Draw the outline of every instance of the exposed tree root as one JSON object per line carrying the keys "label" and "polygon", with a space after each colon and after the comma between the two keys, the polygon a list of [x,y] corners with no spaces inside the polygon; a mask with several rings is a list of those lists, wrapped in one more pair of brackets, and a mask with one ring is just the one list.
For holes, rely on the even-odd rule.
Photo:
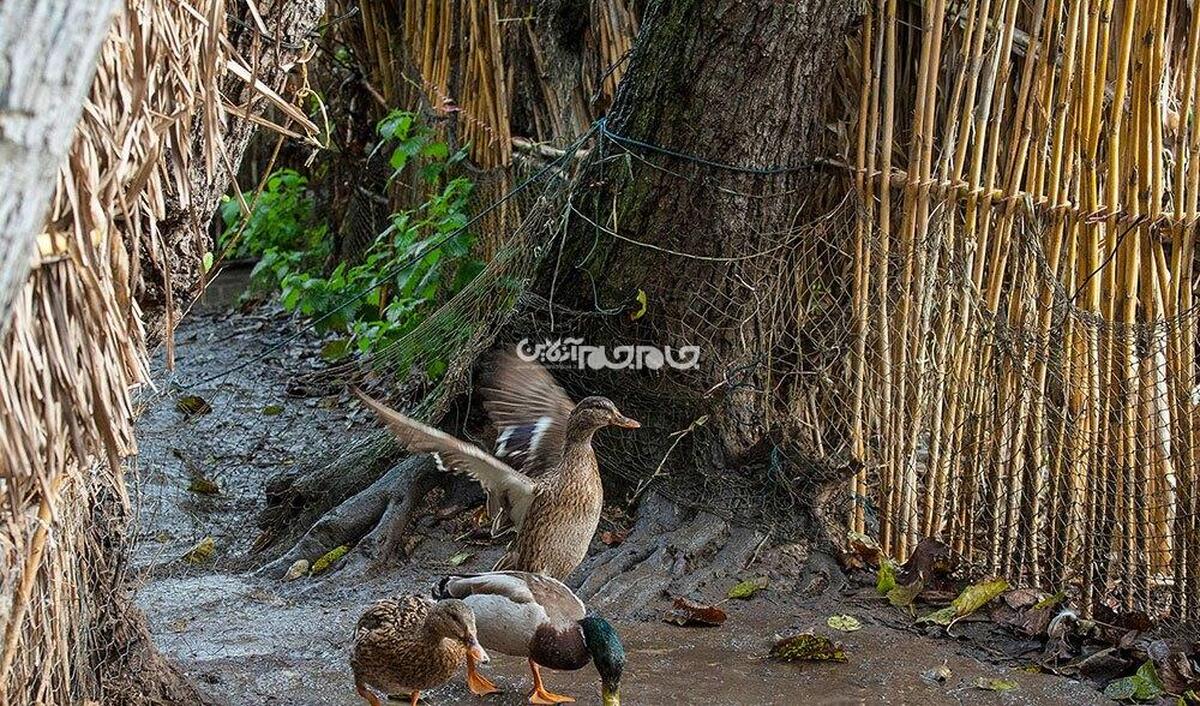
{"label": "exposed tree root", "polygon": [[585,577],[579,587],[580,596],[594,609],[618,617],[647,617],[641,614],[657,599],[667,594],[685,595],[702,591],[709,584],[729,577],[742,570],[765,540],[765,535],[753,530],[733,527],[723,520],[709,513],[687,511],[660,495],[651,493],[642,503],[638,513],[638,520],[626,541],[616,550],[603,553],[587,561],[577,574]]}
{"label": "exposed tree root", "polygon": [[[395,455],[387,452],[388,436],[380,431],[378,438],[335,458],[330,462],[281,473],[268,480],[265,486],[266,506],[260,513],[257,522],[269,544],[274,544],[294,534],[297,528],[313,527],[327,513],[379,481],[394,468]],[[384,508],[380,504],[373,521]]]}
{"label": "exposed tree root", "polygon": [[[583,577],[576,590],[590,607],[609,616],[627,618],[648,618],[656,609],[656,600],[669,596],[707,596],[714,599],[725,592],[737,574],[745,570],[759,558],[767,543],[767,535],[754,529],[735,526],[709,512],[685,510],[667,498],[652,493],[641,503],[636,524],[627,539],[618,549],[602,553],[587,560],[576,575]],[[781,573],[789,585],[802,592],[817,593],[844,585],[844,579],[836,562],[824,551],[810,551],[802,545],[784,545],[782,553],[792,555],[793,561],[785,562],[773,557],[773,572]]]}
{"label": "exposed tree root", "polygon": [[402,459],[364,488],[322,514],[287,552],[261,569],[260,574],[282,577],[293,563],[301,559],[313,561],[340,545],[357,545],[357,551],[367,559],[378,561],[392,555],[412,519],[419,502],[444,477],[435,468],[431,458],[425,454]]}

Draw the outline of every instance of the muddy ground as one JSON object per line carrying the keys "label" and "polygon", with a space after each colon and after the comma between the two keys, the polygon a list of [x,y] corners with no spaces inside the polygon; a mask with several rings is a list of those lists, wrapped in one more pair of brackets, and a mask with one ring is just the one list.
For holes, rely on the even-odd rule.
{"label": "muddy ground", "polygon": [[[267,557],[251,552],[258,533],[253,520],[264,503],[263,484],[269,476],[364,435],[374,423],[344,397],[292,397],[287,385],[298,373],[321,368],[319,342],[309,335],[260,360],[253,360],[297,331],[293,321],[268,306],[238,314],[229,305],[240,282],[218,283],[182,322],[177,333],[176,371],[165,371],[162,351],[155,360],[156,389],[142,394],[136,486],[140,514],[137,549],[138,601],[148,615],[157,644],[216,704],[358,705],[347,664],[349,640],[358,613],[376,598],[406,591],[424,591],[444,571],[486,570],[501,548],[461,543],[462,516],[439,520],[427,512],[416,524],[411,557],[373,572],[356,565],[321,577],[282,582],[252,573]],[[882,603],[871,591],[809,597],[768,587],[749,600],[724,603],[730,619],[717,628],[680,628],[655,619],[668,605],[639,606],[635,612],[649,619],[617,621],[630,657],[622,692],[625,704],[893,704],[910,703],[1087,704],[1110,703],[1090,685],[1027,670],[1017,657],[1023,646],[999,635],[987,623],[964,626],[971,639],[926,636],[909,629],[910,619]],[[850,658],[847,663],[780,664],[763,659],[776,636],[814,627],[841,640]],[[492,704],[523,704],[530,683],[523,660],[494,655],[488,672],[506,692],[485,699]],[[594,670],[547,674],[549,688],[576,696],[581,704],[600,703]],[[424,694],[430,704],[479,704],[459,681]],[[836,634],[824,625],[828,615],[853,614],[864,625],[860,631]],[[212,407],[208,414],[188,415],[177,409],[181,395],[199,395]],[[183,556],[204,538],[213,538],[213,556],[195,565]],[[975,688],[979,678],[1011,680],[1018,688],[1000,694]],[[922,674],[945,664],[952,675],[944,682],[927,681]],[[472,555],[455,570],[447,561],[465,548]],[[208,383],[197,382],[240,364],[246,366]]]}

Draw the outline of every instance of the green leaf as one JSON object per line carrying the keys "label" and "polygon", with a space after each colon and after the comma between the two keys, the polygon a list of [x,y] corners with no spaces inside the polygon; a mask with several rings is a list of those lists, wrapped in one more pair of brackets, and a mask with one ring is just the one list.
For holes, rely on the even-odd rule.
{"label": "green leaf", "polygon": [[432,159],[443,160],[447,158],[449,154],[448,145],[444,142],[436,141],[424,144],[421,149],[422,155]]}
{"label": "green leaf", "polygon": [[1130,700],[1134,698],[1137,690],[1137,686],[1133,677],[1125,677],[1109,682],[1104,689],[1104,695],[1111,699],[1118,701]]}
{"label": "green leaf", "polygon": [[335,362],[344,358],[349,354],[351,340],[347,339],[334,339],[323,344],[320,353],[321,358],[328,362]]}
{"label": "green leaf", "polygon": [[461,551],[446,559],[448,564],[456,567],[461,565],[473,556],[473,552]]}
{"label": "green leaf", "polygon": [[894,564],[890,559],[883,557],[880,562],[880,566],[878,571],[876,588],[879,595],[886,595],[896,587],[896,568]]}
{"label": "green leaf", "polygon": [[956,618],[964,617],[973,613],[1007,589],[1008,583],[1003,579],[993,579],[975,584],[966,588],[954,600],[951,605],[955,610]]}
{"label": "green leaf", "polygon": [[212,409],[209,403],[203,398],[197,395],[186,395],[178,398],[176,402],[176,409],[189,418],[211,413]]}
{"label": "green leaf", "polygon": [[398,171],[402,169],[406,166],[409,156],[403,149],[398,148],[393,151],[389,161],[390,165],[396,170]]}
{"label": "green leaf", "polygon": [[730,588],[727,594],[728,598],[745,600],[751,597],[760,590],[766,588],[768,584],[768,580],[766,576],[762,576],[747,580],[742,581]]}
{"label": "green leaf", "polygon": [[436,359],[431,361],[426,367],[426,373],[429,379],[435,381],[440,379],[447,369],[447,364],[444,360]]}
{"label": "green leaf", "polygon": [[825,637],[811,633],[803,633],[779,640],[772,648],[768,656],[774,659],[787,662],[796,661],[826,661],[843,663],[848,661],[847,654],[842,646]]}
{"label": "green leaf", "polygon": [[270,404],[262,407],[261,413],[265,416],[276,416],[282,413],[284,409],[281,405],[275,404]]}
{"label": "green leaf", "polygon": [[645,315],[647,308],[647,295],[643,289],[639,288],[635,298],[639,306],[634,311],[630,312],[630,320],[636,320]]}
{"label": "green leaf", "polygon": [[211,271],[214,263],[214,255],[212,251],[206,251],[202,257],[201,266],[201,272],[205,274]]}
{"label": "green leaf", "polygon": [[1065,591],[1059,589],[1059,591],[1045,598],[1034,605],[1032,610],[1040,610],[1056,606],[1064,601],[1066,597]]}
{"label": "green leaf", "polygon": [[1007,582],[1001,579],[994,579],[970,586],[965,589],[952,601],[951,605],[928,614],[918,619],[917,623],[933,623],[948,627],[956,621],[973,613],[985,604],[1007,589]]}
{"label": "green leaf", "polygon": [[183,556],[183,560],[188,563],[196,565],[204,563],[210,560],[215,552],[215,542],[212,537],[206,536],[198,542]]}
{"label": "green leaf", "polygon": [[933,612],[918,619],[917,623],[933,623],[944,626],[949,626],[957,616],[954,606],[949,606]]}
{"label": "green leaf", "polygon": [[829,627],[838,630],[845,632],[850,632],[860,630],[862,626],[860,621],[856,618],[847,614],[829,616],[826,622]]}
{"label": "green leaf", "polygon": [[188,487],[189,492],[205,495],[218,495],[220,491],[218,484],[212,480],[199,473],[195,473],[191,478]]}
{"label": "green leaf", "polygon": [[1154,663],[1148,660],[1141,665],[1133,677],[1135,688],[1134,698],[1140,701],[1151,701],[1156,699],[1164,693],[1165,689],[1157,673]]}
{"label": "green leaf", "polygon": [[898,607],[907,607],[911,606],[924,587],[923,582],[919,579],[908,585],[897,585],[887,592],[887,598],[892,605]]}
{"label": "green leaf", "polygon": [[325,554],[312,564],[311,571],[312,575],[318,575],[326,571],[335,563],[347,554],[350,549],[349,545],[340,545]]}

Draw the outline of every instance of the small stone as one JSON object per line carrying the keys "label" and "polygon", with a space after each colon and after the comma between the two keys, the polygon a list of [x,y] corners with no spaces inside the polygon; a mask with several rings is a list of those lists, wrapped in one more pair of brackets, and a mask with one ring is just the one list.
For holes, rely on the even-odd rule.
{"label": "small stone", "polygon": [[300,578],[308,573],[310,566],[310,562],[305,559],[299,559],[292,564],[284,576],[284,581],[291,581]]}

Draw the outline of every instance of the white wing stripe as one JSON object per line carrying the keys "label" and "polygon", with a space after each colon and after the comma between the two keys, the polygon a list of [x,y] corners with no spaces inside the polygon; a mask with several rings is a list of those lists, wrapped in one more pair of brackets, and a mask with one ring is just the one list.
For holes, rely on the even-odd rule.
{"label": "white wing stripe", "polygon": [[552,416],[542,416],[537,421],[531,436],[529,449],[532,454],[537,450],[545,432],[549,427],[553,420]]}

